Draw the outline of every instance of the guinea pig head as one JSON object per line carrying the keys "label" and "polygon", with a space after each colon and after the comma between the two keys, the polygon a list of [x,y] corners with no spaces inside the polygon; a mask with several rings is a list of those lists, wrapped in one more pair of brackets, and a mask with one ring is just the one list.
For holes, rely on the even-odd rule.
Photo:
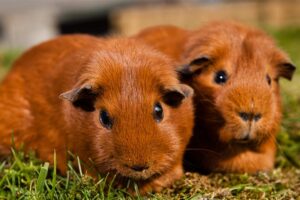
{"label": "guinea pig head", "polygon": [[[101,51],[92,56],[88,71],[83,77],[84,83],[80,83],[80,86],[63,94],[64,98],[70,100],[74,106],[86,112],[90,112],[92,116],[90,133],[85,134],[94,136],[89,141],[92,150],[90,156],[99,172],[115,172],[123,177],[127,177],[136,180],[145,180],[162,174],[179,162],[192,131],[192,126],[189,120],[193,121],[192,106],[185,107],[191,103],[191,98],[193,91],[189,86],[179,83],[176,77],[176,73],[172,71],[172,66],[164,56],[145,47],[135,48],[136,43],[120,41],[107,51]],[[187,117],[181,122],[180,117]],[[122,46],[126,47],[126,52]]]}
{"label": "guinea pig head", "polygon": [[187,64],[178,69],[182,77],[183,81],[191,85],[195,91],[194,101],[196,105],[196,120],[195,125],[202,131],[207,132],[207,137],[216,138],[220,141],[225,143],[246,144],[256,144],[262,142],[267,138],[274,137],[280,126],[281,112],[279,85],[279,78],[283,77],[291,80],[295,68],[286,55],[277,48],[272,40],[262,32],[255,30],[230,24],[226,27],[218,27],[217,23],[213,28],[205,27],[202,29],[203,33],[196,32],[186,47],[186,52]]}

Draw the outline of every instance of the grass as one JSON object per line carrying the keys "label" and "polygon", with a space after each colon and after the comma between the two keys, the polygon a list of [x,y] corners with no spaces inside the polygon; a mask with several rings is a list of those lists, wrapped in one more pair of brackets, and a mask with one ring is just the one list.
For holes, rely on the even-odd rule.
{"label": "grass", "polygon": [[[292,82],[281,80],[284,109],[284,116],[281,130],[278,136],[278,153],[276,159],[276,168],[272,171],[268,173],[259,173],[254,175],[244,174],[226,174],[214,173],[207,176],[187,172],[184,178],[178,181],[171,187],[164,190],[160,193],[151,195],[147,198],[154,199],[192,199],[192,200],[208,198],[225,199],[295,199],[300,200],[300,88],[300,70],[298,70]],[[106,181],[105,177],[99,178],[96,182],[92,178],[75,171],[70,164],[67,176],[63,177],[56,173],[56,166],[51,166],[36,159],[33,153],[26,155],[20,151],[13,151],[13,155],[0,163],[0,199],[143,199],[140,196],[132,197],[124,190],[107,187],[110,189],[104,189],[105,187],[110,186],[110,182]],[[287,51],[296,65],[300,67],[300,53],[299,49],[300,39],[300,27],[296,28],[292,28],[277,30],[271,29],[267,29],[277,40],[279,45],[286,51]],[[19,51],[0,54],[0,74],[4,74],[8,70]]]}
{"label": "grass", "polygon": [[26,155],[20,151],[17,152],[13,150],[13,156],[7,160],[2,162],[0,166],[0,172],[1,176],[0,183],[0,199],[105,199],[126,198],[126,191],[118,190],[116,189],[112,191],[104,191],[105,185],[109,184],[106,180],[106,178],[100,178],[98,182],[96,182],[90,177],[77,172],[73,169],[71,165],[69,166],[69,170],[66,177],[59,176],[56,172],[56,165],[49,167],[49,163],[42,163],[36,159],[33,153]]}
{"label": "grass", "polygon": [[8,51],[0,51],[0,80],[2,80],[2,79],[8,71],[9,71],[10,67],[17,56],[21,54],[21,51],[19,50],[12,50]]}

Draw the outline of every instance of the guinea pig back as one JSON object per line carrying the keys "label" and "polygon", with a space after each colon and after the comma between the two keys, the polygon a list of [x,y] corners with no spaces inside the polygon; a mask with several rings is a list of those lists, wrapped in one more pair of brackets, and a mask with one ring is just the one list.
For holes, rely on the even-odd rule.
{"label": "guinea pig back", "polygon": [[183,82],[188,84],[194,88],[195,122],[194,134],[186,152],[186,157],[194,168],[204,171],[249,172],[265,171],[273,168],[276,149],[276,135],[280,127],[281,115],[281,104],[279,86],[280,77],[291,79],[295,68],[285,53],[278,49],[271,38],[261,31],[234,23],[226,22],[213,22],[190,34],[183,53],[183,60],[185,64],[177,70],[181,73]]}
{"label": "guinea pig back", "polygon": [[185,29],[170,25],[158,25],[160,26],[155,26],[147,28],[142,30],[137,34],[132,37],[139,40],[140,40],[149,45],[162,52],[167,55],[171,58],[176,62],[180,61],[185,44],[187,41],[189,35],[189,31],[185,30]]}
{"label": "guinea pig back", "polygon": [[16,148],[23,144],[26,151],[31,150],[36,151],[38,157],[46,161],[52,162],[54,149],[57,156],[58,168],[62,173],[66,173],[67,150],[76,155],[84,162],[85,170],[92,175],[109,173],[117,174],[117,183],[122,185],[124,180],[133,179],[138,185],[141,193],[161,190],[183,175],[182,162],[184,150],[192,133],[193,123],[192,89],[188,85],[180,84],[173,69],[173,63],[161,54],[142,44],[132,39],[110,39],[104,40],[91,36],[76,35],[72,36],[63,36],[35,47],[28,51],[14,64],[13,68],[0,87],[0,137],[0,150],[4,152],[10,148],[12,131]]}

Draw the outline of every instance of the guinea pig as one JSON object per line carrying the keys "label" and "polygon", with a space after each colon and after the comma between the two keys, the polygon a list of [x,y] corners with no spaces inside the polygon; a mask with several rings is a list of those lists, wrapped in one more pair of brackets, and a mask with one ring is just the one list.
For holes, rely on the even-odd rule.
{"label": "guinea pig", "polygon": [[[172,31],[167,27],[159,27],[157,35],[164,31],[165,35],[162,40],[151,41],[151,45],[172,58],[177,58],[182,65],[176,69],[180,74],[183,83],[190,85],[194,90],[195,122],[194,133],[186,150],[186,164],[190,169],[205,172],[217,171],[222,172],[245,172],[254,173],[258,171],[265,171],[273,169],[276,150],[276,135],[280,126],[281,116],[281,103],[279,81],[281,77],[291,80],[295,67],[286,54],[277,48],[273,40],[262,31],[232,22],[213,22],[193,31],[177,32],[176,37],[172,37]],[[155,32],[155,26],[147,37],[147,29],[139,35],[139,39],[148,41]],[[165,49],[180,49],[179,56],[175,56]],[[176,38],[180,38],[178,43]]]}
{"label": "guinea pig", "polygon": [[185,63],[179,70],[182,76],[182,81],[193,87],[195,91],[194,103],[195,107],[195,124],[194,135],[186,152],[186,158],[195,166],[203,171],[238,172],[245,172],[254,173],[258,171],[267,171],[273,169],[276,150],[276,135],[280,127],[281,115],[281,103],[279,81],[281,77],[291,80],[295,69],[288,56],[277,47],[272,39],[262,31],[239,24],[230,22],[213,22],[191,33],[185,47],[182,58]]}
{"label": "guinea pig", "polygon": [[189,35],[189,31],[185,30],[185,29],[170,25],[158,25],[160,26],[155,26],[144,29],[140,31],[140,32],[133,36],[133,38],[140,40],[141,40],[145,43],[153,47],[167,55],[176,62],[180,61],[182,54],[184,50],[184,46],[187,41],[188,35]]}
{"label": "guinea pig", "polygon": [[15,63],[12,69],[0,86],[0,122],[0,144],[2,153],[11,146],[11,136],[13,131],[14,144],[17,148],[24,144],[25,151],[34,150],[39,158],[45,161],[53,162],[54,150],[56,154],[58,168],[63,175],[66,171],[67,150],[80,157],[83,162],[87,173],[94,175],[116,174],[117,185],[126,186],[124,180],[132,180],[137,183],[141,194],[151,191],[157,192],[171,184],[183,175],[182,161],[185,148],[191,136],[193,127],[193,108],[192,101],[193,89],[184,84],[180,84],[173,69],[173,63],[162,54],[143,44],[133,39],[120,38],[110,39],[100,39],[92,36],[82,35],[62,36],[34,47],[21,56]]}

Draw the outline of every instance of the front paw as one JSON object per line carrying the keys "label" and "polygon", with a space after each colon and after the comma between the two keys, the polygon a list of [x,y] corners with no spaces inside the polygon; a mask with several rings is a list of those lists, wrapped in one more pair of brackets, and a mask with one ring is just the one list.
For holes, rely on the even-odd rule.
{"label": "front paw", "polygon": [[175,181],[180,179],[183,175],[183,169],[181,165],[178,165],[170,171],[169,171],[154,179],[146,183],[139,186],[139,193],[142,195],[144,195],[151,192],[160,192],[165,188],[171,186]]}

